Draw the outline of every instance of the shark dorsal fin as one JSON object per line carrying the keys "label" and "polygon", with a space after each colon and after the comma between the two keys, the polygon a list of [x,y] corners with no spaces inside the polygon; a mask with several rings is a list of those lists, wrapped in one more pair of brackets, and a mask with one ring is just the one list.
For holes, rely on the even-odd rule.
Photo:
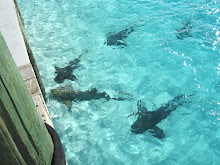
{"label": "shark dorsal fin", "polygon": [[64,88],[65,88],[65,90],[73,91],[73,88],[71,84],[67,84]]}

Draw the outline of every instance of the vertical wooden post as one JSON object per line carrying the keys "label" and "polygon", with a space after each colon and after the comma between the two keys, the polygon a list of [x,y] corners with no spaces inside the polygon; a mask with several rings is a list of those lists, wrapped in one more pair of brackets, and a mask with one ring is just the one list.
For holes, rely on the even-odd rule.
{"label": "vertical wooden post", "polygon": [[5,42],[0,32],[0,164],[9,164],[15,165],[19,164],[24,165],[47,165],[51,164],[53,153],[53,143],[51,138],[36,108],[30,95],[20,74]]}

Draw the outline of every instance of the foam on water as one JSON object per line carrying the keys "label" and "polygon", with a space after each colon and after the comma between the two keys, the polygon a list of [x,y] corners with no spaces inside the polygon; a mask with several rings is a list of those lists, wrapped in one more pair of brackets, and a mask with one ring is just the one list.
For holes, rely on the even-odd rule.
{"label": "foam on water", "polygon": [[[220,18],[219,11],[220,2],[209,0],[202,2],[190,1],[186,0],[179,2],[171,0],[162,1],[134,0],[107,1],[101,0],[86,0],[82,1],[60,0],[18,0],[28,38],[34,53],[48,95],[50,94],[50,90],[62,85],[70,84],[77,90],[87,90],[95,87],[101,92],[106,91],[111,97],[117,97],[121,91],[132,96],[132,100],[119,101],[113,100],[107,101],[102,99],[89,101],[75,102],[70,110],[62,103],[50,98],[47,104],[52,120],[64,146],[67,160],[69,164],[143,164],[161,165],[176,164],[193,165],[200,164],[209,165],[218,164],[220,152],[220,115],[220,101],[218,96],[220,91],[220,64],[219,55],[220,27],[219,22]],[[191,102],[176,109],[167,119],[157,125],[164,130],[166,137],[161,140],[154,137],[148,132],[138,135],[132,135],[129,128],[137,118],[133,117],[126,118],[130,114],[137,111],[136,102],[141,99],[145,102],[149,110],[155,110],[179,94],[188,94],[197,93],[191,98]],[[79,80],[75,82],[67,80],[62,84],[57,84],[54,80],[56,75],[54,66],[63,67],[80,54],[83,49],[88,49],[88,53],[84,54],[81,59],[81,66],[73,72]],[[123,48],[115,46],[108,46],[104,44],[106,36],[109,32],[119,31],[134,26],[134,32],[130,33],[125,40],[129,46]],[[181,28],[186,20],[191,21],[192,29],[192,37],[188,37],[181,40],[176,37],[176,29]]]}

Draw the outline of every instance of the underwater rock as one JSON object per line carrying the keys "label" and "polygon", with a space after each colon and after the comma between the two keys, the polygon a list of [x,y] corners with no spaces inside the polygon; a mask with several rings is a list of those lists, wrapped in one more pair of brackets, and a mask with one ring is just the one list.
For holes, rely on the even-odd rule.
{"label": "underwater rock", "polygon": [[127,43],[123,40],[129,36],[127,35],[134,31],[134,27],[130,27],[128,28],[127,28],[119,32],[112,32],[108,33],[107,38],[105,44],[109,46],[127,46]]}
{"label": "underwater rock", "polygon": [[135,113],[133,113],[127,117],[129,117],[133,115],[138,115],[138,117],[136,121],[132,124],[131,128],[131,132],[137,134],[141,134],[148,130],[151,133],[156,137],[160,139],[164,138],[165,136],[163,132],[163,130],[156,126],[159,123],[163,120],[167,118],[170,114],[180,106],[181,106],[188,101],[185,100],[190,96],[186,96],[185,94],[182,94],[177,96],[172,100],[170,101],[166,104],[154,111],[148,111],[145,105],[145,103],[140,100],[137,103],[138,108],[138,112],[134,114]]}
{"label": "underwater rock", "polygon": [[89,89],[91,90],[81,91],[73,90],[72,86],[66,86],[64,87],[60,87],[51,90],[51,94],[53,99],[64,102],[65,106],[66,105],[70,110],[72,106],[72,101],[76,100],[77,101],[86,101],[102,99],[102,98],[108,101],[108,100],[113,99],[113,100],[122,101],[128,98],[118,97],[120,98],[112,98],[105,92],[97,92],[99,91],[95,88]]}
{"label": "underwater rock", "polygon": [[89,51],[86,48],[79,56],[79,57],[74,59],[74,60],[69,62],[69,63],[66,67],[62,68],[56,67],[58,66],[54,66],[56,71],[54,72],[57,74],[55,78],[54,77],[55,82],[60,83],[64,82],[65,79],[68,79],[72,81],[76,81],[77,80],[76,76],[71,73],[80,66],[79,64],[81,56],[85,53]]}
{"label": "underwater rock", "polygon": [[183,22],[183,24],[181,28],[176,29],[176,35],[177,39],[179,39],[183,40],[183,39],[188,37],[192,37],[191,30],[192,32],[193,25],[191,24],[191,20],[187,19],[187,20]]}

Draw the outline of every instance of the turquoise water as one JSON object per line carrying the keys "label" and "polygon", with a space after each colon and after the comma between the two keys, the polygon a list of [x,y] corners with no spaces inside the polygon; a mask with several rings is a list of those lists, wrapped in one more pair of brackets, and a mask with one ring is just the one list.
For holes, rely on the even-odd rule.
{"label": "turquoise water", "polygon": [[[74,102],[70,111],[63,103],[50,98],[47,104],[54,125],[61,139],[69,165],[76,164],[92,164],[97,165],[106,164],[169,165],[173,164],[182,165],[217,165],[220,161],[220,101],[219,97],[220,87],[220,26],[219,22],[220,18],[220,1],[208,0],[202,2],[185,0],[177,2],[173,0],[158,1],[138,0],[113,0],[109,1],[97,0],[72,1],[68,0],[18,0],[26,32],[37,62],[48,96],[50,95],[50,90],[60,86],[71,85],[74,89],[84,91],[96,87],[100,92],[105,92],[112,97],[118,97],[120,92],[128,93],[133,98],[122,101],[111,100],[107,101],[103,99],[98,100]],[[158,125],[165,132],[165,138],[159,139],[154,137],[148,132],[136,135],[130,133],[130,128],[136,119],[136,116],[126,117],[137,110],[137,101],[141,100],[145,102],[149,110],[153,111],[179,94],[190,94],[197,93],[191,98],[191,102],[181,106]],[[65,80],[62,84],[57,84],[54,80],[56,75],[54,66],[65,67],[71,60],[76,59],[83,49],[88,49],[87,53],[82,56],[79,67],[72,73],[77,77],[78,81]],[[109,46],[105,44],[107,33],[122,30],[130,27],[134,27],[134,31],[125,38],[127,45],[123,48],[119,46]],[[186,21],[190,22],[190,36],[180,39],[176,37],[176,30],[186,26]]]}

